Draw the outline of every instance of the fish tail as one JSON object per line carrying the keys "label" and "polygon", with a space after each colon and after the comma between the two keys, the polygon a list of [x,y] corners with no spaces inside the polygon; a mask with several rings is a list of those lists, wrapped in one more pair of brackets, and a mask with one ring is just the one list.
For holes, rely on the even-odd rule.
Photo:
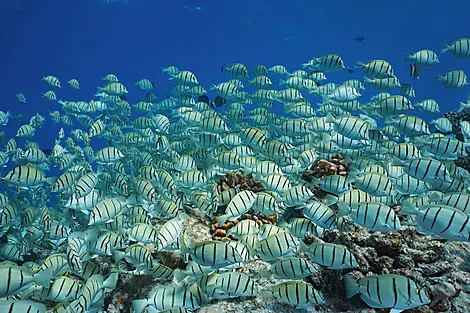
{"label": "fish tail", "polygon": [[227,219],[229,217],[226,215],[222,215],[216,218],[218,223],[220,224],[218,225],[223,225]]}
{"label": "fish tail", "polygon": [[359,293],[360,293],[359,285],[357,283],[354,279],[347,275],[344,276],[345,292],[346,298],[350,298]]}
{"label": "fish tail", "polygon": [[443,53],[447,52],[450,48],[451,47],[447,44],[444,44],[441,50],[441,53]]}
{"label": "fish tail", "polygon": [[34,275],[35,282],[40,285],[46,288],[48,288],[50,287],[50,283],[53,273],[53,269],[54,268],[50,267],[46,269],[42,271],[41,271]]}
{"label": "fish tail", "polygon": [[405,54],[404,59],[407,60],[412,60],[413,58],[411,54]]}
{"label": "fish tail", "polygon": [[372,83],[373,80],[370,78],[366,76],[364,76],[364,83],[368,84]]}
{"label": "fish tail", "polygon": [[356,68],[364,68],[365,65],[364,62],[363,62],[360,60],[358,60],[355,65]]}
{"label": "fish tail", "polygon": [[402,208],[400,211],[401,214],[408,215],[412,215],[417,213],[418,211],[418,210],[410,201],[406,200],[404,200],[402,204]]}
{"label": "fish tail", "polygon": [[350,214],[351,210],[351,208],[346,204],[342,202],[338,202],[337,204],[338,208],[338,215],[339,217],[344,216],[346,216]]}
{"label": "fish tail", "polygon": [[468,108],[470,108],[470,103],[460,102],[460,105],[458,111],[459,113]]}
{"label": "fish tail", "polygon": [[138,299],[140,300],[136,300],[132,301],[132,306],[134,307],[134,311],[137,313],[141,313],[148,305],[148,301],[145,299]]}

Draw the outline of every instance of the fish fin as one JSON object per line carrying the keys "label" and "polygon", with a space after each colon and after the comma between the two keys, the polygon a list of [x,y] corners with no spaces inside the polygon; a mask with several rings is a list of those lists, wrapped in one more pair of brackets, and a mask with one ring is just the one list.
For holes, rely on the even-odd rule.
{"label": "fish fin", "polygon": [[330,206],[334,204],[338,203],[338,197],[337,197],[333,195],[328,194],[327,197],[327,205]]}
{"label": "fish fin", "polygon": [[373,79],[370,78],[366,76],[364,76],[364,83],[370,84],[371,82],[372,84]]}
{"label": "fish fin", "polygon": [[38,284],[46,288],[48,288],[50,287],[50,283],[53,273],[53,269],[54,268],[50,267],[46,269],[41,271],[34,275],[34,281]]}
{"label": "fish fin", "polygon": [[468,103],[460,102],[460,105],[458,111],[459,113],[468,108],[470,108],[470,103]]}
{"label": "fish fin", "polygon": [[216,219],[219,224],[219,225],[223,225],[227,220],[229,216],[227,215],[222,215],[216,218]]}
{"label": "fish fin", "polygon": [[344,276],[345,294],[346,298],[350,298],[354,296],[359,293],[360,293],[360,287],[356,281],[354,279],[347,275]]}
{"label": "fish fin", "polygon": [[328,113],[325,120],[326,123],[335,123],[335,119],[333,115],[330,113]]}
{"label": "fish fin", "polygon": [[399,313],[404,311],[400,309],[396,309],[392,308],[390,311],[390,313]]}
{"label": "fish fin", "polygon": [[338,202],[337,204],[338,208],[338,215],[339,217],[344,216],[346,216],[350,214],[351,212],[351,208],[346,204],[342,202]]}
{"label": "fish fin", "polygon": [[180,269],[176,269],[174,272],[174,277],[176,281],[177,283],[178,281],[178,283],[183,281],[187,276],[188,278],[188,276],[184,271]]}
{"label": "fish fin", "polygon": [[274,298],[274,296],[272,292],[273,291],[267,290],[263,290],[259,293],[261,293],[261,297],[266,300],[266,299],[270,299]]}
{"label": "fish fin", "polygon": [[309,254],[310,252],[310,248],[302,241],[300,241],[298,252],[305,253]]}
{"label": "fish fin", "polygon": [[132,301],[132,305],[134,309],[135,313],[139,313],[143,312],[144,309],[149,305],[147,299],[138,299],[140,300],[136,300]]}
{"label": "fish fin", "polygon": [[326,144],[331,141],[332,137],[328,134],[326,133],[322,133],[321,136],[322,137],[321,142],[324,144]]}
{"label": "fish fin", "polygon": [[447,44],[444,44],[441,50],[441,53],[443,53],[447,52],[450,48],[451,47]]}
{"label": "fish fin", "polygon": [[356,63],[355,67],[358,68],[362,68],[366,65],[360,60],[359,59]]}
{"label": "fish fin", "polygon": [[119,276],[119,273],[117,272],[113,272],[115,273],[111,273],[107,279],[103,282],[103,288],[114,290],[116,287]]}
{"label": "fish fin", "polygon": [[417,214],[418,212],[418,208],[415,207],[410,201],[406,200],[405,199],[402,203],[402,208],[400,211],[400,213],[404,215]]}

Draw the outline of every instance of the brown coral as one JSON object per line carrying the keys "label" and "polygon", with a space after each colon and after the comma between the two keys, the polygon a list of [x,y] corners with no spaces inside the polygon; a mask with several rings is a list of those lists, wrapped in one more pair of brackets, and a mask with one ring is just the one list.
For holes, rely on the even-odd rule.
{"label": "brown coral", "polygon": [[234,221],[226,221],[223,225],[219,225],[215,218],[213,218],[210,232],[212,235],[212,239],[217,240],[232,240],[234,239],[231,235],[227,237],[227,231],[236,225],[243,220],[249,219],[253,220],[260,226],[264,224],[277,224],[277,214],[264,214],[251,210],[242,216],[238,219]]}
{"label": "brown coral", "polygon": [[263,186],[261,181],[258,181],[248,177],[239,172],[233,172],[229,171],[231,172],[227,172],[225,176],[218,179],[217,183],[218,185],[218,192],[222,192],[228,189],[237,187],[241,190],[250,190],[256,193],[264,190]]}

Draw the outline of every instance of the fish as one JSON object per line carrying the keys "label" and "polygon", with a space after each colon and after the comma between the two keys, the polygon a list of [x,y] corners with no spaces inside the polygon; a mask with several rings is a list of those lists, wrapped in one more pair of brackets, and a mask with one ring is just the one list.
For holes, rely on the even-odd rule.
{"label": "fish", "polygon": [[266,299],[274,298],[293,306],[297,309],[305,309],[309,307],[320,305],[326,303],[321,294],[310,285],[302,282],[296,281],[288,281],[276,285],[269,291],[262,291],[263,298]]}
{"label": "fish", "polygon": [[[439,115],[440,105],[418,86],[419,73],[445,62],[433,50],[419,48],[404,57],[361,61],[342,54],[330,53],[311,58],[304,63],[227,63],[209,85],[193,70],[176,64],[163,67],[169,81],[164,85],[146,78],[105,75],[91,95],[83,87],[91,81],[74,75],[37,77],[43,98],[39,94],[28,96],[28,102],[44,106],[49,114],[5,106],[0,113],[0,125],[7,126],[0,133],[0,166],[5,168],[0,199],[0,270],[5,273],[0,292],[9,310],[55,310],[72,313],[103,309],[105,292],[117,297],[110,306],[120,307],[121,281],[116,278],[122,273],[134,280],[143,275],[156,282],[153,291],[137,298],[124,294],[137,311],[185,313],[224,299],[252,297],[257,301],[275,299],[300,310],[325,304],[322,293],[332,286],[322,279],[315,290],[307,278],[322,268],[351,271],[365,266],[359,250],[344,239],[379,231],[393,237],[403,233],[403,225],[418,238],[426,235],[430,245],[436,240],[470,242],[467,200],[470,177],[459,159],[466,158],[470,126],[465,115],[469,101],[462,99],[457,115]],[[367,276],[354,283],[345,278],[349,296],[358,293],[371,308],[381,303],[395,312],[429,303],[421,291],[408,298],[408,286],[418,289],[411,280],[378,274],[370,267],[377,294],[367,291]],[[447,96],[468,84],[464,69],[455,64],[456,68],[437,77]],[[468,57],[468,39],[462,38],[446,45],[443,51],[460,58]],[[25,104],[29,90],[24,90],[11,99]],[[401,61],[411,72],[403,73],[393,70]],[[269,279],[288,280],[269,287],[262,286]],[[375,252],[370,240],[364,240],[360,247]],[[376,232],[377,247],[385,236]],[[352,76],[332,74],[345,70]],[[68,88],[61,88],[61,81],[67,81]],[[360,307],[351,301],[351,311]],[[352,39],[364,41],[361,35]]]}
{"label": "fish", "polygon": [[371,307],[376,308],[391,308],[393,313],[398,313],[404,310],[412,308],[430,303],[430,300],[423,289],[419,288],[414,281],[407,277],[393,274],[386,274],[384,275],[372,275],[364,277],[357,282],[349,276],[345,274],[344,278],[346,293],[346,297],[350,298],[356,294],[361,294],[361,299]]}

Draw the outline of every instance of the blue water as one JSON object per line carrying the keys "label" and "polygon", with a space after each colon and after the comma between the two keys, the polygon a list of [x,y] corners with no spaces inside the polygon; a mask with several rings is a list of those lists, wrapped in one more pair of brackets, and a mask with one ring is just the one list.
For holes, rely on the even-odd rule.
{"label": "blue water", "polygon": [[[219,70],[224,63],[243,62],[250,69],[259,64],[271,65],[282,64],[290,71],[300,68],[300,63],[327,53],[336,53],[344,57],[347,67],[353,67],[357,60],[385,59],[391,62],[401,82],[412,82],[419,100],[430,98],[437,100],[443,112],[456,108],[459,102],[467,99],[468,88],[448,91],[435,81],[436,75],[460,67],[470,75],[470,59],[456,59],[448,53],[440,55],[441,63],[421,73],[421,80],[412,81],[408,75],[409,65],[403,58],[404,54],[427,48],[439,51],[442,45],[462,37],[470,36],[468,21],[469,1],[408,0],[388,1],[356,0],[320,1],[295,0],[287,1],[236,0],[230,1],[203,1],[179,0],[163,1],[141,0],[114,1],[92,0],[14,0],[0,2],[0,96],[0,110],[24,114],[26,121],[37,112],[45,116],[51,111],[59,109],[59,104],[41,99],[41,94],[50,88],[40,79],[46,75],[56,75],[61,81],[64,88],[56,91],[60,99],[90,101],[106,73],[115,73],[130,89],[129,99],[131,103],[146,93],[132,86],[136,80],[145,77],[157,83],[159,87],[155,92],[161,100],[165,95],[165,89],[171,86],[160,67],[172,65],[193,71],[203,85],[209,88],[212,83],[220,83],[228,78]],[[50,148],[59,127],[48,124],[34,136],[43,148]],[[346,79],[364,77],[360,69],[351,74],[346,71],[327,74],[329,81],[341,82]],[[14,135],[19,124],[12,120],[5,128],[8,138]],[[81,83],[81,90],[76,91],[69,88],[66,81],[76,77]],[[21,91],[27,96],[28,104],[19,104],[14,96]],[[366,102],[373,90],[371,86],[365,94]],[[319,97],[310,97],[312,103],[321,102]],[[357,36],[364,36],[362,43],[352,39]]]}

